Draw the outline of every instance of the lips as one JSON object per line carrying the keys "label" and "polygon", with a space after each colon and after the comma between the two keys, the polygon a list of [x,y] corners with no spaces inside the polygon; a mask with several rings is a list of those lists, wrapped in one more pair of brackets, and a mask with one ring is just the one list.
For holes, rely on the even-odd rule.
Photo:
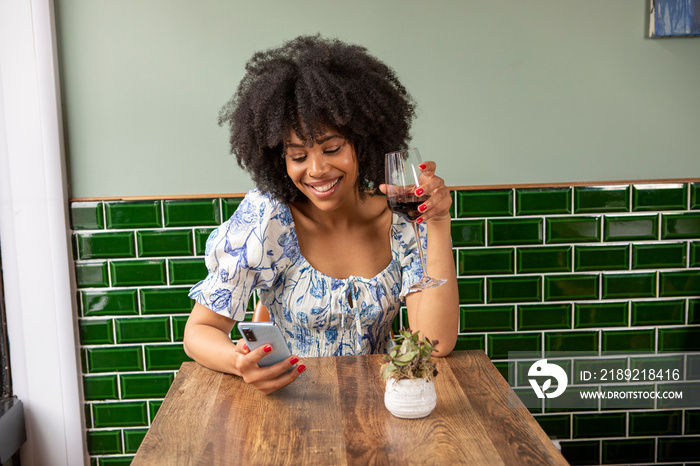
{"label": "lips", "polygon": [[330,180],[325,180],[320,182],[316,182],[312,184],[306,183],[306,185],[314,191],[320,194],[325,194],[332,190],[338,183],[341,177]]}

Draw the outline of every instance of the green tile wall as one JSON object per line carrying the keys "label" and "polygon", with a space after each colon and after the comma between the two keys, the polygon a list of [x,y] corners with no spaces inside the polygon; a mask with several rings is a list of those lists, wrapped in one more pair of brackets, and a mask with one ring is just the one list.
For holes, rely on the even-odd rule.
{"label": "green tile wall", "polygon": [[[483,349],[505,375],[508,351],[527,351],[536,359],[544,352],[592,350],[612,355],[638,351],[642,354],[666,354],[678,360],[695,379],[700,379],[700,356],[687,353],[700,351],[700,181],[688,183],[653,183],[454,191],[452,234],[460,295],[460,332],[456,349]],[[129,464],[182,362],[188,359],[182,349],[183,328],[193,304],[186,291],[207,273],[203,263],[204,244],[211,230],[235,211],[242,197],[208,198],[114,201],[73,201],[70,206],[78,301],[77,315],[81,347],[88,447],[93,465]],[[557,408],[553,403],[531,411],[546,432],[560,443],[564,456],[573,464],[676,464],[700,462],[700,408],[662,406],[641,402],[636,409],[620,409],[612,400],[578,410]],[[515,388],[520,397],[532,396],[530,391]],[[595,362],[580,362],[582,369]],[[643,358],[633,362],[643,368]]]}

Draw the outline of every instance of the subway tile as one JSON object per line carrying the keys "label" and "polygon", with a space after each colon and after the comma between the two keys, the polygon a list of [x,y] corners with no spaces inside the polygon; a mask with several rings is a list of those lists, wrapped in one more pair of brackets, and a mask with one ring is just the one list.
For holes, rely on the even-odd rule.
{"label": "subway tile", "polygon": [[621,274],[604,274],[602,278],[602,286],[603,288],[602,295],[604,299],[629,298],[656,297],[656,274],[652,272],[651,273]]}
{"label": "subway tile", "polygon": [[700,324],[700,299],[689,299],[688,302],[688,324]]}
{"label": "subway tile", "polygon": [[152,423],[158,411],[162,405],[163,401],[164,400],[149,400],[148,403],[149,410],[150,416],[150,422]]}
{"label": "subway tile", "polygon": [[148,345],[144,347],[145,351],[146,371],[161,370],[177,370],[183,362],[192,360],[185,354],[182,344],[173,344],[169,345]]}
{"label": "subway tile", "polygon": [[[653,397],[653,393],[656,389],[654,385],[646,384],[634,384],[627,383],[619,385],[601,385],[601,392],[606,393],[605,398],[601,400],[601,409],[606,411],[611,410],[647,410],[654,409],[655,401]],[[640,392],[637,397],[631,397],[619,398],[614,395],[609,395],[609,393],[620,393],[621,391],[632,392]]]}
{"label": "subway tile", "polygon": [[460,332],[474,332],[515,330],[514,325],[515,306],[477,306],[475,307],[461,307],[460,312]]}
{"label": "subway tile", "polygon": [[571,274],[567,275],[555,275],[545,276],[544,291],[544,295],[545,301],[578,300],[584,300],[597,299],[599,295],[598,285],[599,281],[598,275],[590,274],[582,274],[580,275]]}
{"label": "subway tile", "polygon": [[193,255],[194,251],[192,235],[191,230],[154,230],[152,231],[138,231],[136,234],[138,253],[139,257],[174,256],[184,256]]}
{"label": "subway tile", "polygon": [[86,355],[88,373],[124,371],[140,371],[144,370],[142,347],[138,346],[118,346],[116,347],[92,348],[86,348]]}
{"label": "subway tile", "polygon": [[122,439],[121,430],[100,430],[96,431],[87,431],[87,445],[88,453],[92,455],[99,455],[118,454],[122,453]]}
{"label": "subway tile", "polygon": [[542,400],[537,398],[534,391],[529,387],[513,387],[513,392],[517,397],[525,406],[531,414],[539,414],[543,413],[543,405]]}
{"label": "subway tile", "polygon": [[629,245],[614,245],[612,246],[575,246],[574,261],[574,271],[591,271],[614,270],[629,270]]}
{"label": "subway tile", "polygon": [[632,269],[684,268],[687,260],[686,243],[658,243],[654,244],[632,244]]}
{"label": "subway tile", "polygon": [[686,213],[682,214],[666,214],[662,215],[661,232],[662,239],[696,239],[700,238],[700,213]]}
{"label": "subway tile", "polygon": [[674,435],[682,435],[683,412],[679,410],[673,411],[633,412],[629,412],[629,436],[651,436]]}
{"label": "subway tile", "polygon": [[485,350],[485,335],[459,335],[454,349],[457,350]]}
{"label": "subway tile", "polygon": [[700,448],[698,448],[698,437],[688,437],[684,438],[658,438],[658,451],[657,458],[658,462],[664,462],[677,461],[682,462],[687,461],[689,462],[700,461]]}
{"label": "subway tile", "polygon": [[76,235],[78,257],[83,260],[90,259],[123,258],[132,258],[136,256],[134,240],[134,236],[132,232],[100,232],[96,233],[80,233]]}
{"label": "subway tile", "polygon": [[635,463],[641,463],[646,462],[653,463],[655,459],[655,439],[649,438],[647,439],[604,440],[602,442],[602,461],[604,464]]}
{"label": "subway tile", "polygon": [[121,393],[122,399],[164,398],[168,390],[174,379],[174,372],[156,373],[152,373],[132,374],[122,374],[119,376],[120,380]]}
{"label": "subway tile", "polygon": [[546,398],[544,401],[544,411],[547,413],[564,413],[574,411],[579,411],[590,412],[599,410],[598,404],[598,400],[586,398],[582,393],[591,391],[589,387],[572,386],[570,384],[562,394],[555,398]]}
{"label": "subway tile", "polygon": [[626,413],[607,413],[585,414],[573,414],[573,438],[619,437],[625,437],[627,424]]}
{"label": "subway tile", "polygon": [[199,200],[167,200],[163,201],[165,217],[165,226],[170,227],[193,226],[199,227],[206,226],[218,226],[221,222],[221,218],[219,210],[219,199],[203,199]]}
{"label": "subway tile", "polygon": [[113,400],[118,399],[117,376],[115,375],[83,375],[83,392],[85,400],[89,401],[104,400]]}
{"label": "subway tile", "polygon": [[459,299],[460,304],[479,304],[484,303],[484,278],[471,278],[467,279],[459,278],[457,280]]}
{"label": "subway tile", "polygon": [[[189,316],[172,316],[173,338],[173,342],[182,342],[184,338],[184,332],[185,326]],[[398,332],[399,328],[394,331]]]}
{"label": "subway tile", "polygon": [[622,212],[626,212],[630,210],[629,201],[629,186],[606,186],[594,187],[574,187],[574,213]]}
{"label": "subway tile", "polygon": [[84,290],[80,292],[83,310],[83,315],[87,317],[107,315],[134,315],[138,314],[136,299],[136,290],[123,289],[125,290]]}
{"label": "subway tile", "polygon": [[165,260],[160,260],[136,260],[114,261],[110,262],[110,269],[113,286],[137,286],[166,285]]}
{"label": "subway tile", "polygon": [[519,357],[539,357],[541,353],[542,345],[541,333],[513,333],[509,334],[487,334],[488,348],[488,357],[495,359],[504,359],[508,358],[508,352],[520,352]]}
{"label": "subway tile", "polygon": [[570,429],[571,418],[571,414],[555,414],[553,415],[534,415],[535,419],[549,437],[555,439],[566,439],[571,438],[571,427]]}
{"label": "subway tile", "polygon": [[604,220],[604,241],[652,240],[658,239],[658,215],[636,215],[634,216],[606,216]]}
{"label": "subway tile", "polygon": [[[198,228],[194,229],[195,241],[195,254],[199,256],[204,255],[206,250],[206,242],[209,236],[215,229],[213,228]],[[454,222],[451,223],[454,225]]]}
{"label": "subway tile", "polygon": [[655,184],[653,185],[634,185],[632,188],[633,211],[650,211],[673,210],[685,210],[687,206],[687,184]]}
{"label": "subway tile", "polygon": [[694,210],[696,209],[700,209],[700,182],[693,182],[689,186],[691,192],[690,205],[690,209]]}
{"label": "subway tile", "polygon": [[600,440],[589,440],[585,441],[560,442],[562,454],[571,466],[584,465],[599,464],[600,458]]}
{"label": "subway tile", "polygon": [[147,406],[145,401],[137,402],[121,402],[99,403],[93,404],[93,412],[95,428],[115,427],[144,426],[148,426],[147,411]]}
{"label": "subway tile", "polygon": [[483,248],[479,249],[462,249],[457,251],[459,267],[458,271],[459,275],[477,275],[500,274],[510,274],[514,273],[514,249],[510,248]]}
{"label": "subway tile", "polygon": [[685,434],[687,435],[700,434],[700,410],[685,410]]}
{"label": "subway tile", "polygon": [[129,466],[134,459],[134,455],[127,455],[125,456],[107,456],[99,457],[96,466]]}
{"label": "subway tile", "polygon": [[628,302],[597,302],[595,303],[576,303],[574,311],[574,328],[595,328],[628,326]]}
{"label": "subway tile", "polygon": [[571,262],[571,246],[563,246],[559,247],[525,247],[517,249],[517,273],[556,272],[570,272],[572,267]]}
{"label": "subway tile", "polygon": [[522,215],[567,214],[571,213],[571,204],[572,188],[568,187],[566,188],[530,188],[516,189],[516,215]]}
{"label": "subway tile", "polygon": [[514,372],[515,366],[512,361],[494,361],[493,363],[496,368],[503,377],[509,384],[512,388],[516,386]]}
{"label": "subway tile", "polygon": [[537,276],[522,276],[518,277],[491,277],[487,278],[487,303],[533,302],[542,300],[541,281],[541,277]]}
{"label": "subway tile", "polygon": [[241,197],[234,198],[225,198],[221,200],[223,212],[223,221],[227,220],[231,217],[242,201],[244,199]]}
{"label": "subway tile", "polygon": [[[684,355],[662,355],[656,354],[648,356],[634,356],[630,357],[630,369],[637,370],[641,373],[638,379],[644,382],[644,372],[649,372],[654,371],[654,373],[670,374],[677,373],[680,380],[684,380]],[[661,376],[654,378],[658,383],[661,379]],[[648,380],[651,376],[646,379]]]}
{"label": "subway tile", "polygon": [[70,205],[70,216],[71,228],[74,230],[99,229],[104,228],[104,223],[103,206],[102,202],[72,202]]}
{"label": "subway tile", "polygon": [[546,244],[563,243],[598,242],[601,240],[600,233],[600,217],[563,217],[559,218],[555,217],[553,218],[547,218],[545,226],[546,231],[545,240]]}
{"label": "subway tile", "polygon": [[112,229],[137,228],[157,228],[162,226],[161,203],[158,199],[154,201],[118,201],[105,203],[106,221],[107,228]]}
{"label": "subway tile", "polygon": [[599,331],[579,331],[577,332],[546,332],[544,335],[544,348],[547,353],[558,353],[555,355],[563,355],[563,353],[574,355],[578,355],[588,353],[597,352],[599,347],[598,339]]}
{"label": "subway tile", "polygon": [[513,191],[509,189],[507,190],[467,191],[457,191],[457,212],[457,218],[480,217],[513,216]]}
{"label": "subway tile", "polygon": [[689,244],[690,254],[689,267],[700,267],[700,241],[696,241]]}
{"label": "subway tile", "polygon": [[633,302],[631,306],[631,325],[636,326],[665,325],[681,325],[685,323],[685,301],[676,300],[678,301],[647,301]]}
{"label": "subway tile", "polygon": [[599,357],[588,358],[580,357],[573,360],[574,366],[572,374],[574,380],[569,382],[580,385],[592,384],[590,383],[601,384],[617,383],[614,377],[609,375],[613,371],[628,369],[627,358],[597,358]]}
{"label": "subway tile", "polygon": [[124,319],[120,318],[115,320],[116,336],[118,344],[140,343],[153,342],[171,342],[170,325],[170,317],[148,317],[128,318]]}
{"label": "subway tile", "polygon": [[542,244],[543,240],[543,219],[535,218],[533,219],[500,219],[488,220],[487,224],[488,238],[488,242],[489,246],[509,245],[519,245]]}
{"label": "subway tile", "polygon": [[[124,429],[123,433],[124,437],[124,449],[125,453],[136,453],[140,445],[148,430],[149,429]],[[128,463],[124,462],[124,466],[131,463],[132,458],[128,458]],[[112,466],[117,466],[115,465],[109,465]]]}
{"label": "subway tile", "polygon": [[658,328],[658,349],[663,352],[668,351],[685,352],[700,351],[700,326],[685,326],[687,327],[669,328]]}
{"label": "subway tile", "polygon": [[106,261],[101,261],[97,262],[91,262],[75,263],[76,284],[78,288],[84,288],[105,287],[109,286],[109,282]]}
{"label": "subway tile", "polygon": [[172,259],[168,261],[170,281],[170,285],[193,285],[204,279],[207,275],[207,269],[204,260],[200,258],[194,258],[192,259]]}
{"label": "subway tile", "polygon": [[80,319],[79,324],[79,332],[81,345],[85,346],[89,345],[112,344],[115,342],[114,337],[113,323],[112,319],[103,320],[87,319]]}
{"label": "subway tile", "polygon": [[189,287],[169,287],[167,288],[155,288],[151,289],[145,288],[139,290],[141,309],[142,314],[168,314],[189,313],[193,307],[195,301],[188,297]]}
{"label": "subway tile", "polygon": [[659,288],[661,297],[671,297],[680,296],[697,297],[700,293],[700,271],[696,270],[690,270],[679,272],[660,272],[660,283]]}
{"label": "subway tile", "polygon": [[700,380],[700,353],[696,353],[687,356],[686,376],[686,380]]}
{"label": "subway tile", "polygon": [[453,247],[478,246],[483,246],[486,244],[485,237],[485,220],[455,220],[451,222],[451,233],[452,235]]}
{"label": "subway tile", "polygon": [[638,330],[602,330],[602,350],[603,354],[619,354],[645,352],[653,352],[655,349],[655,329],[640,329]]}
{"label": "subway tile", "polygon": [[559,329],[566,329],[571,328],[571,305],[567,304],[538,304],[534,305],[519,305],[517,310],[518,320],[518,330]]}

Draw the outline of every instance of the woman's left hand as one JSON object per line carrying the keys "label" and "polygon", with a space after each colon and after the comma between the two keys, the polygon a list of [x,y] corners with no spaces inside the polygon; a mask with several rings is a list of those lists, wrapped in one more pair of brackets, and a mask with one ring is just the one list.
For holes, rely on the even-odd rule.
{"label": "woman's left hand", "polygon": [[446,187],[443,179],[435,175],[436,166],[435,162],[427,161],[420,166],[421,172],[419,177],[420,185],[416,192],[416,196],[423,196],[427,194],[429,198],[417,208],[421,212],[421,216],[415,222],[422,223],[426,221],[433,220],[441,221],[450,219],[450,208],[452,204],[452,197],[448,188]]}

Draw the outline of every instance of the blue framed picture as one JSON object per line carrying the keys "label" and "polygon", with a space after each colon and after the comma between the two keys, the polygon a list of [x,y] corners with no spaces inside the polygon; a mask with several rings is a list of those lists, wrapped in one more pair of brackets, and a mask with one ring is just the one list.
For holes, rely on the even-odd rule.
{"label": "blue framed picture", "polygon": [[649,37],[669,37],[692,36],[700,36],[700,0],[650,0],[650,10]]}

